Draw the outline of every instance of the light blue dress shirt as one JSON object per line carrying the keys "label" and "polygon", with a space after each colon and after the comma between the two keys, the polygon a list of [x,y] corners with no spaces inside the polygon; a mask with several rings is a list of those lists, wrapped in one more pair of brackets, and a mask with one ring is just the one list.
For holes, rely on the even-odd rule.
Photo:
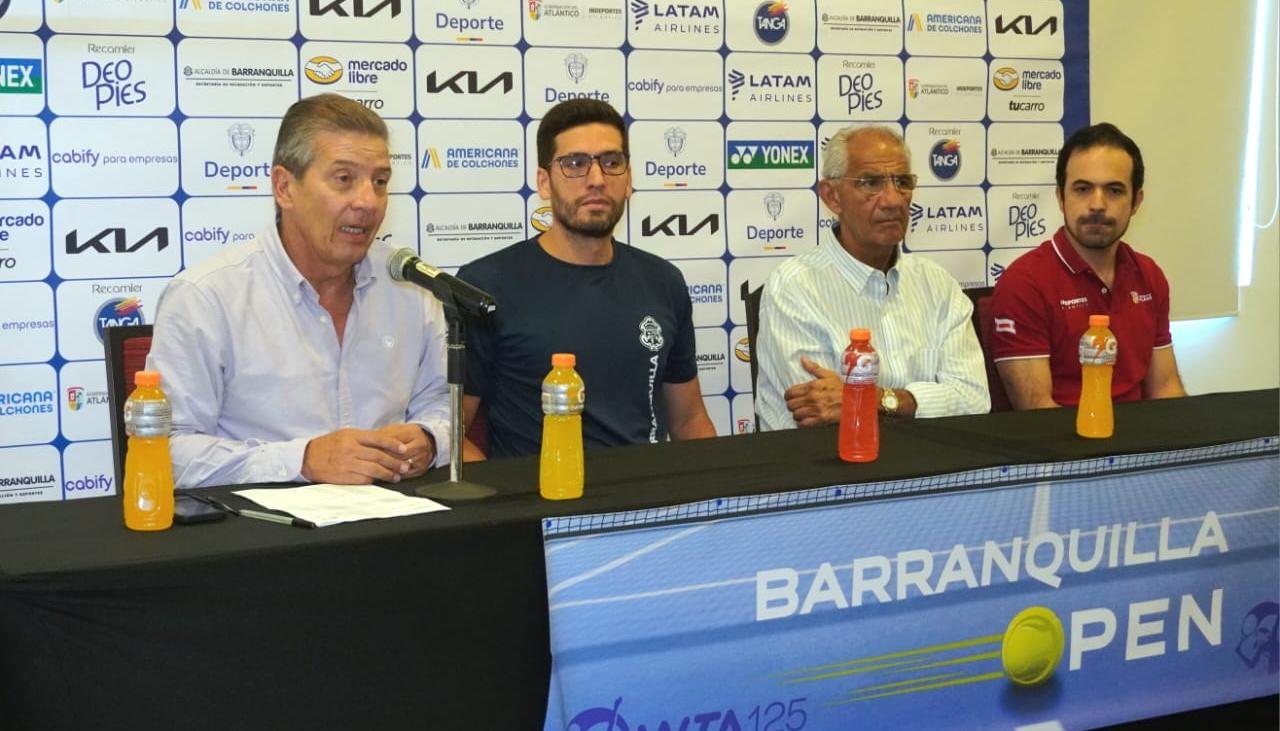
{"label": "light blue dress shirt", "polygon": [[159,371],[174,412],[171,448],[177,487],[299,481],[307,441],[342,428],[374,429],[394,423],[415,423],[428,430],[436,444],[435,464],[447,464],[450,456],[449,402],[445,371],[445,326],[440,304],[419,288],[392,280],[385,270],[390,248],[378,241],[355,267],[356,287],[341,344],[317,293],[290,261],[273,225],[253,240],[230,247],[172,279],[160,298],[147,369]]}

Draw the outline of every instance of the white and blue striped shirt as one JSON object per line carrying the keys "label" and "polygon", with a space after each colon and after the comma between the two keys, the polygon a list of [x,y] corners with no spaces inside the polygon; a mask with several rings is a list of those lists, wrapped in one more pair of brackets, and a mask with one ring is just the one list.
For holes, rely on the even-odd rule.
{"label": "white and blue striped shirt", "polygon": [[983,356],[971,322],[972,304],[946,269],[922,256],[900,253],[888,275],[855,259],[841,246],[832,229],[823,229],[818,247],[779,265],[766,282],[761,304],[759,333],[753,355],[759,359],[755,406],[760,430],[775,430],[796,427],[783,395],[787,387],[814,379],[801,365],[801,355],[828,369],[837,371],[852,328],[870,328],[873,346],[880,355],[880,387],[910,390],[917,403],[916,416],[925,418],[989,412],[990,400]]}

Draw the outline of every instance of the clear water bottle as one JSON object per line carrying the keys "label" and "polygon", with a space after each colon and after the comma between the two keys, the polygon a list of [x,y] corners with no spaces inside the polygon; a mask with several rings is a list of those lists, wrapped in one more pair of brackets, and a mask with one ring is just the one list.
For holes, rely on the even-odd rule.
{"label": "clear water bottle", "polygon": [[123,488],[124,498],[124,522],[129,529],[139,531],[165,530],[172,526],[174,511],[174,487],[169,444],[172,416],[170,404],[160,386],[160,373],[152,371],[138,371],[135,376],[135,389],[126,402],[123,410],[124,424],[128,439]]}
{"label": "clear water bottle", "polygon": [[585,404],[585,386],[580,376],[574,369],[577,360],[573,354],[559,353],[552,356],[552,369],[543,382],[541,395],[544,417],[541,452],[539,489],[542,498],[555,500],[580,498],[583,494],[584,474],[581,414]]}
{"label": "clear water bottle", "polygon": [[1113,435],[1114,423],[1111,383],[1118,350],[1117,340],[1109,327],[1109,315],[1090,315],[1089,327],[1082,336],[1079,345],[1079,355],[1081,366],[1081,390],[1078,406],[1076,427],[1078,435],[1090,438],[1108,438]]}
{"label": "clear water bottle", "polygon": [[870,343],[871,335],[870,330],[858,328],[850,332],[850,344],[844,353],[841,373],[843,380],[843,395],[838,442],[838,452],[841,459],[848,462],[869,462],[878,458],[879,448],[879,395],[878,388],[879,362],[878,355]]}

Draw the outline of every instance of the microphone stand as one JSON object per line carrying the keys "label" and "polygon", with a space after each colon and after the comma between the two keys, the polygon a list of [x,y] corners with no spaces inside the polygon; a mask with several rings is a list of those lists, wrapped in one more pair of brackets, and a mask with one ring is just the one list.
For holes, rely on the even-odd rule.
{"label": "microphone stand", "polygon": [[419,496],[444,500],[460,501],[485,498],[497,494],[494,488],[462,480],[462,458],[464,435],[462,425],[462,412],[463,383],[465,375],[465,316],[459,310],[455,301],[440,298],[447,324],[447,381],[449,385],[451,418],[451,443],[450,480],[446,483],[432,483],[415,488],[414,493]]}

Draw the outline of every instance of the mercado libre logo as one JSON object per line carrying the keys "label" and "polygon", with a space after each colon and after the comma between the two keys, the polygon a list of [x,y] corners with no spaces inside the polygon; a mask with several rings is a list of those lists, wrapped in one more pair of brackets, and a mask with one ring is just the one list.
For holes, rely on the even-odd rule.
{"label": "mercado libre logo", "polygon": [[315,56],[307,61],[304,66],[304,73],[308,80],[321,85],[330,85],[342,79],[344,71],[341,62],[330,56]]}
{"label": "mercado libre logo", "polygon": [[113,298],[106,301],[99,307],[94,317],[94,326],[96,335],[99,341],[103,340],[105,328],[115,326],[141,325],[146,323],[143,316],[141,301],[135,297]]}

